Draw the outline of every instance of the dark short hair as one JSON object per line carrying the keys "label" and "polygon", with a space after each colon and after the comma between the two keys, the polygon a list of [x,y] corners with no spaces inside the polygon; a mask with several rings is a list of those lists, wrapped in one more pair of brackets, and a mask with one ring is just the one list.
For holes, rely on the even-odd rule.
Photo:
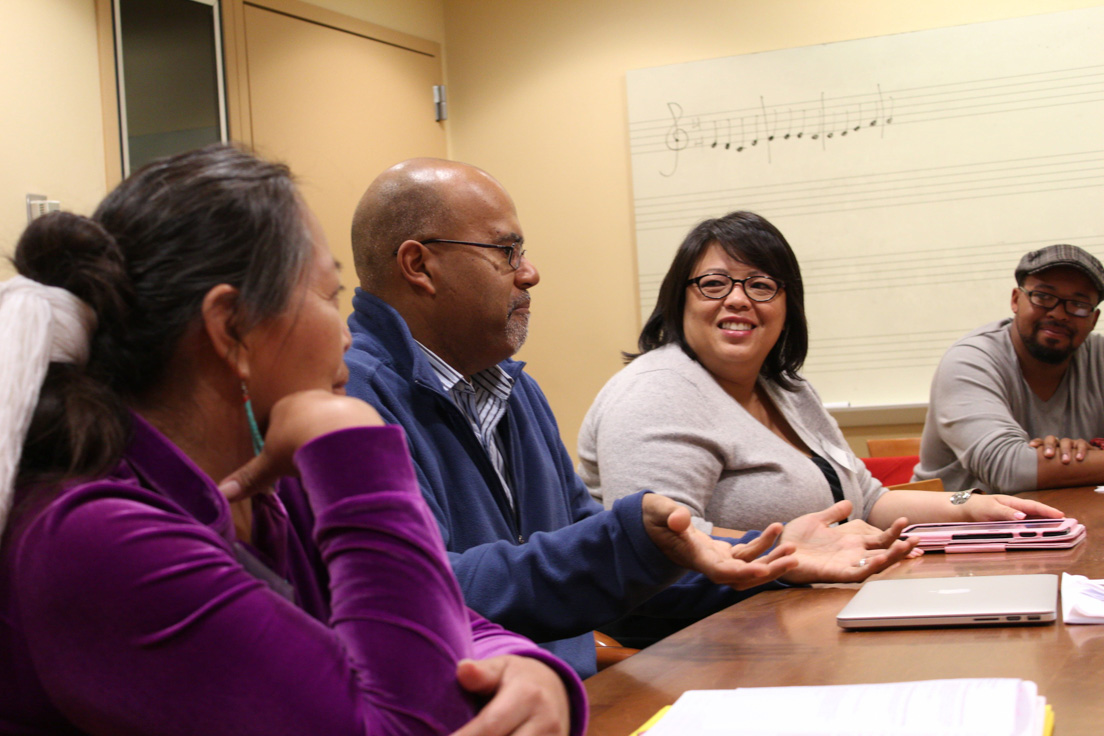
{"label": "dark short hair", "polygon": [[714,243],[720,245],[729,256],[765,272],[783,283],[786,302],[786,318],[779,339],[766,358],[760,374],[787,389],[793,390],[800,379],[798,372],[804,361],[808,348],[808,332],[804,306],[803,284],[797,259],[782,233],[766,219],[754,213],[737,210],[720,218],[705,220],[692,229],[681,244],[661,285],[655,308],[643,327],[638,342],[639,353],[624,356],[629,360],[666,344],[677,342],[685,353],[695,360],[699,360],[686,340],[683,328],[683,315],[686,303],[687,285],[695,265],[705,250]]}
{"label": "dark short hair", "polygon": [[286,166],[265,162],[231,146],[219,144],[150,163],[121,183],[103,201],[91,218],[59,211],[37,219],[28,226],[17,246],[13,263],[22,275],[45,284],[67,289],[90,305],[98,317],[87,366],[51,363],[22,452],[17,485],[99,475],[111,469],[124,450],[130,426],[127,404],[161,382],[183,336],[200,316],[203,299],[210,289],[224,282],[240,290],[231,327],[240,336],[259,323],[284,311],[295,287],[310,262],[311,239],[292,177]]}

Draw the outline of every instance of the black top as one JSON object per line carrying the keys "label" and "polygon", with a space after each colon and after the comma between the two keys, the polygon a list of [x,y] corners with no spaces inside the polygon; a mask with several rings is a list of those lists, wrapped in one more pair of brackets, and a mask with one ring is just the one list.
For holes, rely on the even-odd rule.
{"label": "black top", "polygon": [[828,483],[831,490],[834,503],[844,500],[844,496],[840,479],[837,473],[831,464],[824,458],[819,456],[814,453],[810,458],[813,462],[823,474]]}

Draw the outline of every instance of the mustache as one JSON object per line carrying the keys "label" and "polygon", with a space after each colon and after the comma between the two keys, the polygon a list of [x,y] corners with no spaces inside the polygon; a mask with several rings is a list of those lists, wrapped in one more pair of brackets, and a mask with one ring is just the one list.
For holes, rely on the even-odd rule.
{"label": "mustache", "polygon": [[511,301],[509,307],[509,314],[512,314],[517,308],[528,308],[531,302],[531,298],[528,292],[523,292],[523,293]]}
{"label": "mustache", "polygon": [[1042,320],[1036,323],[1036,332],[1043,328],[1050,329],[1062,332],[1068,336],[1072,337],[1075,331],[1069,326],[1054,320]]}

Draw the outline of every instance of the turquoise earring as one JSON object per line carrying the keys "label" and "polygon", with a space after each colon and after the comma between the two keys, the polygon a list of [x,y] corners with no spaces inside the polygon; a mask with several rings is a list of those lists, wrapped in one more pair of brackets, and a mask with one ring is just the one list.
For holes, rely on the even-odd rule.
{"label": "turquoise earring", "polygon": [[252,439],[254,454],[257,455],[261,454],[264,446],[264,441],[257,424],[246,384],[242,381],[241,388],[242,386],[243,401]]}

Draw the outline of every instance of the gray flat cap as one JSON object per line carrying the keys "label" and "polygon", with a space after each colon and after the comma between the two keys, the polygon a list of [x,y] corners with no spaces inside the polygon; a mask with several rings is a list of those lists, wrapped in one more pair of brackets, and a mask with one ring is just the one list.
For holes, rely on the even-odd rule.
{"label": "gray flat cap", "polygon": [[1016,282],[1022,285],[1026,276],[1056,267],[1070,267],[1079,270],[1090,279],[1097,291],[1099,297],[1104,297],[1104,267],[1098,259],[1079,247],[1067,244],[1055,244],[1030,252],[1024,255],[1015,271]]}

